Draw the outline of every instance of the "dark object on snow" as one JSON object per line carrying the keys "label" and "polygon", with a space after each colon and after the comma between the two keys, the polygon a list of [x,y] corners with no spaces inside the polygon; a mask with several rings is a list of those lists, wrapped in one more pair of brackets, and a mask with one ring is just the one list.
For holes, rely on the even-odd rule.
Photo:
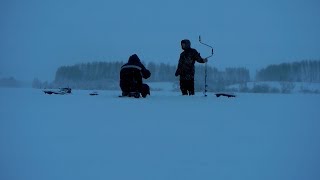
{"label": "dark object on snow", "polygon": [[216,93],[216,95],[215,93],[216,97],[224,96],[229,98],[232,97],[236,97],[236,95],[229,94],[223,93]]}
{"label": "dark object on snow", "polygon": [[88,95],[94,96],[99,94],[98,93],[98,92],[93,92]]}
{"label": "dark object on snow", "polygon": [[[122,96],[127,96],[134,97],[139,98],[141,93],[141,96],[145,98],[149,93],[150,96],[150,89],[148,85],[147,84],[143,84],[142,78],[146,79],[150,77],[151,75],[150,71],[147,69],[145,67],[141,62],[139,58],[136,54],[134,54],[129,58],[128,63],[127,63],[122,66],[120,72],[120,87],[122,91]],[[136,94],[134,95],[132,96],[132,94]]]}
{"label": "dark object on snow", "polygon": [[72,90],[70,89],[72,88],[61,88],[58,90],[44,90],[42,91],[46,94],[52,95],[50,94],[60,94],[58,95],[70,94]]}
{"label": "dark object on snow", "polygon": [[46,90],[42,91],[46,94],[50,94],[48,95],[55,94],[61,94],[59,92],[48,90]]}

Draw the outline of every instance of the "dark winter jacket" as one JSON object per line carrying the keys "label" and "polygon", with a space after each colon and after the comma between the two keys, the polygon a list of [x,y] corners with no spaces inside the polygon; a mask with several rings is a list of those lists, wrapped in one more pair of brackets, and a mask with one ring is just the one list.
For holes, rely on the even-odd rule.
{"label": "dark winter jacket", "polygon": [[128,63],[124,64],[121,68],[120,75],[120,86],[123,92],[129,92],[136,91],[140,91],[142,86],[142,78],[146,79],[150,77],[151,75],[150,71],[146,69],[144,65],[141,62],[139,58],[136,54],[133,55],[129,57]]}
{"label": "dark winter jacket", "polygon": [[180,80],[194,80],[195,68],[194,64],[195,64],[196,61],[200,63],[205,63],[205,62],[198,52],[194,49],[190,47],[189,47],[185,49],[184,50],[180,55],[178,66],[176,71],[175,76],[180,76]]}

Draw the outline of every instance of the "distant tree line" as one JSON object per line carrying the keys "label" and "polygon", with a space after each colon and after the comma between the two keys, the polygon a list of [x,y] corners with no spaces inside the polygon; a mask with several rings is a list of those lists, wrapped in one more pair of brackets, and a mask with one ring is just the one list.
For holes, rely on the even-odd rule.
{"label": "distant tree line", "polygon": [[102,80],[115,79],[119,78],[119,75],[120,69],[123,64],[123,62],[94,62],[92,63],[86,63],[78,64],[71,66],[63,66],[58,68],[56,72],[55,78],[55,82],[71,81],[74,82],[85,81]]}
{"label": "distant tree line", "polygon": [[[255,80],[252,80],[248,69],[242,67],[240,68],[233,67],[222,70],[209,66],[206,68],[204,64],[197,64],[195,67],[195,87],[196,91],[203,91],[205,86],[205,70],[206,70],[207,91],[242,92],[265,93],[291,93],[296,87],[295,82],[320,82],[320,61],[300,61],[302,62],[284,63],[277,65],[271,65],[256,72]],[[120,70],[124,62],[94,62],[92,63],[85,63],[68,66],[62,66],[57,69],[54,81],[50,83],[41,81],[35,78],[32,85],[35,88],[47,88],[70,87],[74,89],[110,89],[119,90],[119,80]],[[174,87],[178,92],[179,84],[179,77],[175,77],[176,65],[172,65],[163,63],[157,63],[152,62],[148,63],[142,63],[150,70],[152,74],[150,78],[143,81],[148,82],[174,82]],[[13,86],[17,85],[14,78],[3,79],[0,84],[9,84]],[[300,86],[300,91],[304,93],[319,93],[319,91]],[[262,83],[265,81],[279,82],[277,87]],[[257,82],[252,86],[248,86],[249,81]]]}
{"label": "distant tree line", "polygon": [[[55,79],[52,83],[46,84],[49,87],[69,87],[81,89],[119,89],[119,75],[121,67],[125,62],[94,62],[92,63],[85,63],[68,66],[59,67],[56,72]],[[228,85],[238,83],[244,83],[250,81],[249,69],[244,68],[227,68],[223,71],[220,71],[216,68],[207,66],[207,84],[213,84],[215,85],[207,88],[213,90],[221,89]],[[165,64],[163,63],[158,64],[151,62],[146,64],[146,68],[150,70],[152,74],[150,78],[144,81],[149,82],[178,82],[179,78],[174,76],[176,69],[176,65]],[[195,84],[195,88],[198,90],[204,89],[205,67],[204,65],[196,65]],[[36,78],[34,84],[40,85]]]}
{"label": "distant tree line", "polygon": [[13,77],[8,77],[6,78],[0,78],[0,87],[14,87],[14,88],[18,87],[22,87],[23,85],[23,83],[17,80]]}
{"label": "distant tree line", "polygon": [[176,79],[174,75],[176,70],[176,66],[175,66],[168,64],[163,63],[157,64],[153,62],[151,62],[147,64],[146,68],[152,73],[151,77],[146,81],[151,82],[166,82],[175,81]]}
{"label": "distant tree line", "polygon": [[70,87],[80,89],[117,89],[118,85],[119,73],[123,62],[95,62],[91,63],[86,63],[78,64],[70,66],[63,66],[58,68],[56,72],[55,79],[51,86],[56,87]]}
{"label": "distant tree line", "polygon": [[312,60],[305,60],[305,61],[290,63],[284,63],[277,65],[270,65],[256,72],[256,81],[277,81],[284,82],[282,81],[293,82],[320,82],[320,61]]}
{"label": "distant tree line", "polygon": [[[217,69],[210,66],[208,66],[207,69],[207,86],[208,84],[207,90],[212,91],[223,91],[227,90],[227,86],[234,84],[244,84],[250,81],[250,74],[248,69],[244,68],[227,68],[223,71]],[[205,80],[204,82],[205,76],[205,66],[198,65],[196,66],[195,83],[195,89],[198,91],[203,90],[205,85]]]}

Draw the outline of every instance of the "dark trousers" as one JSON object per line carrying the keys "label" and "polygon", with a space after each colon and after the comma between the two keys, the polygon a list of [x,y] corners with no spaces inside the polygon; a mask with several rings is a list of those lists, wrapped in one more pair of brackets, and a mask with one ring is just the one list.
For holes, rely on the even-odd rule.
{"label": "dark trousers", "polygon": [[194,95],[194,80],[180,80],[180,89],[182,93],[182,95]]}

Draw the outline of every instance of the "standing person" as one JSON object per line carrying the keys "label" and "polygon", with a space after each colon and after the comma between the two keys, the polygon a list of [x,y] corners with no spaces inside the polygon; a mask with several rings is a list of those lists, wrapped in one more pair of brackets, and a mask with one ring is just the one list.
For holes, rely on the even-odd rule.
{"label": "standing person", "polygon": [[194,81],[195,67],[194,65],[196,61],[200,63],[206,63],[208,60],[206,58],[202,58],[199,53],[195,49],[191,48],[191,42],[187,39],[185,39],[181,41],[181,47],[183,51],[180,55],[179,61],[177,69],[175,73],[175,76],[180,76],[180,89],[182,93],[182,95],[194,95]]}
{"label": "standing person", "polygon": [[142,78],[146,79],[150,77],[151,75],[150,71],[147,69],[145,67],[141,62],[139,58],[136,54],[132,54],[129,58],[128,62],[121,67],[120,74],[120,87],[122,91],[122,96],[127,96],[131,97],[132,96],[136,98],[139,98],[141,93],[141,96],[145,98],[148,93],[150,96],[150,89],[148,85],[147,84],[143,84],[142,79]]}

